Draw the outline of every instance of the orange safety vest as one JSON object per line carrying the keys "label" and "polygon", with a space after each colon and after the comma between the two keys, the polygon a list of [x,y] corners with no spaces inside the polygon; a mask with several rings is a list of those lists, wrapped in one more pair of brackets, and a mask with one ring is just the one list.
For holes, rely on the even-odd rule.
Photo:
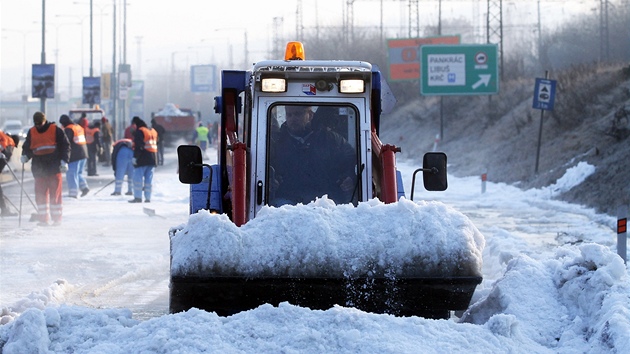
{"label": "orange safety vest", "polygon": [[151,152],[156,152],[158,151],[157,144],[157,132],[152,128],[150,129],[146,127],[142,127],[139,129],[143,132],[144,140],[144,150]]}
{"label": "orange safety vest", "polygon": [[[71,123],[73,124],[69,124],[66,128],[68,128],[72,129],[73,133],[73,142],[78,145],[86,145],[87,143],[86,136],[84,130],[80,125]],[[94,139],[93,135],[92,137],[92,141]]]}
{"label": "orange safety vest", "polygon": [[15,147],[15,143],[12,137],[8,135],[2,131],[0,131],[0,147],[1,145],[3,149],[6,149],[8,147]]}
{"label": "orange safety vest", "polygon": [[38,156],[50,154],[56,151],[56,125],[50,124],[47,130],[41,133],[37,131],[37,129],[35,126],[30,129],[31,141],[31,149],[33,152],[33,154]]}
{"label": "orange safety vest", "polygon": [[85,127],[86,138],[87,144],[91,144],[93,143],[95,139],[94,138],[95,133],[100,131],[100,129],[98,128],[93,128],[87,127],[86,129]]}

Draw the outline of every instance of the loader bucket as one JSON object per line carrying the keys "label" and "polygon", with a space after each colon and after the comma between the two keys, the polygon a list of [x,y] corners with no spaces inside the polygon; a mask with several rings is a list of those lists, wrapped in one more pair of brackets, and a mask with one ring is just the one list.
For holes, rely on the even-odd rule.
{"label": "loader bucket", "polygon": [[265,277],[255,278],[233,277],[171,277],[170,292],[170,312],[175,313],[187,310],[194,307],[226,316],[254,308],[267,303],[276,306],[282,302],[286,302],[315,310],[325,310],[337,305],[356,308],[366,312],[390,314],[400,316],[419,316],[427,318],[444,319],[449,317],[449,311],[457,311],[467,309],[476,286],[481,282],[482,278],[477,276],[462,277],[389,279],[385,278],[279,278]]}
{"label": "loader bucket", "polygon": [[226,316],[268,304],[276,306],[284,302],[313,309],[326,310],[336,305],[356,308],[363,311],[401,316],[420,316],[430,318],[449,318],[449,312],[467,310],[477,285],[482,281],[482,252],[486,239],[465,215],[440,202],[414,202],[403,198],[395,203],[386,203],[375,199],[358,205],[346,204],[338,205],[326,197],[307,204],[267,207],[256,217],[239,227],[224,215],[199,212],[189,218],[189,224],[170,229],[170,312],[175,313],[196,308]]}

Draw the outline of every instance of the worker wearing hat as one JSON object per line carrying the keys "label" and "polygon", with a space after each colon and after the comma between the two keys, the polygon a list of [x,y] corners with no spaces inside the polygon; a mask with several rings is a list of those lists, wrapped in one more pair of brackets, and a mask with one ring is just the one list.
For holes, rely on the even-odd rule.
{"label": "worker wearing hat", "polygon": [[73,122],[68,115],[62,114],[59,120],[69,141],[71,149],[70,157],[66,174],[66,180],[68,187],[68,197],[74,198],[78,198],[78,191],[81,190],[81,197],[84,197],[90,190],[86,179],[83,172],[87,162],[88,155],[87,142],[84,129],[80,125]]}
{"label": "worker wearing hat", "polygon": [[44,112],[36,112],[33,116],[34,125],[28,132],[22,150],[21,162],[25,164],[32,159],[31,170],[35,180],[35,196],[37,207],[37,220],[40,226],[48,226],[51,218],[54,225],[60,225],[62,220],[62,172],[66,172],[70,154],[70,144],[64,131],[53,122],[47,122]]}

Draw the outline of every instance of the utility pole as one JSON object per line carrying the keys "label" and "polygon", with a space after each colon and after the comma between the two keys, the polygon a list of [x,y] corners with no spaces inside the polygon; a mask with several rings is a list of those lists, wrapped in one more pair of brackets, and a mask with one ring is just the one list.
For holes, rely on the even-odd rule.
{"label": "utility pole", "polygon": [[142,77],[141,66],[142,61],[141,58],[141,53],[142,55],[141,49],[141,45],[143,37],[141,36],[136,36],[137,46],[137,74],[135,74],[139,77]]}
{"label": "utility pole", "polygon": [[498,59],[500,67],[500,71],[499,78],[502,79],[503,77],[503,37],[502,8],[502,0],[487,0],[487,44],[497,44],[498,48]]}
{"label": "utility pole", "polygon": [[408,35],[410,38],[416,36],[414,37],[419,37],[420,28],[419,23],[419,3],[418,5],[419,0],[409,0],[409,26]]}
{"label": "utility pole", "polygon": [[93,75],[93,0],[90,0],[90,67],[89,76],[92,77]]}
{"label": "utility pole", "polygon": [[114,130],[118,137],[123,136],[120,134],[124,129],[118,121],[117,111],[118,89],[118,85],[116,65],[116,47],[117,43],[116,38],[116,18],[117,14],[116,3],[117,0],[113,0],[113,40],[112,63],[111,88],[112,102],[112,110],[113,118]]}
{"label": "utility pole", "polygon": [[[45,0],[42,0],[42,43],[41,60],[41,64],[46,64],[45,43]],[[46,99],[45,95],[43,95],[45,96],[40,98],[40,110],[43,114],[46,110]],[[57,78],[54,79],[57,80]]]}
{"label": "utility pole", "polygon": [[608,14],[609,0],[600,0],[600,62],[605,60],[607,62],[610,58],[609,36],[608,19]]}
{"label": "utility pole", "polygon": [[[127,20],[126,12],[127,6],[127,0],[124,0],[123,5],[123,63],[126,68],[127,60],[127,40],[126,36],[127,32],[126,28]],[[125,95],[121,106],[122,114],[122,120],[123,126],[127,126],[126,120],[127,106],[126,101],[127,103],[127,96]],[[127,73],[128,77],[128,82],[130,86],[131,83],[131,74],[130,69]],[[127,88],[124,89],[127,90]]]}
{"label": "utility pole", "polygon": [[297,0],[296,13],[296,37],[298,41],[303,41],[303,15],[302,4],[302,0]]}
{"label": "utility pole", "polygon": [[[93,76],[93,0],[90,0],[90,62],[89,77],[92,78]],[[90,108],[94,108],[94,103],[90,101]]]}
{"label": "utility pole", "polygon": [[272,31],[273,29],[272,58],[279,58],[284,56],[283,49],[281,42],[283,40],[280,36],[280,30],[283,24],[283,17],[273,17],[273,26]]}

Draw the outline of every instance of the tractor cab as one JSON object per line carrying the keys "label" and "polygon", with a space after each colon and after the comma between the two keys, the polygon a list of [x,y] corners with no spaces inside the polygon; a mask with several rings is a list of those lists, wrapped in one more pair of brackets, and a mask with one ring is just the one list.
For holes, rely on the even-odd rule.
{"label": "tractor cab", "polygon": [[[395,153],[401,151],[397,146],[383,144],[378,137],[381,108],[381,73],[368,63],[359,61],[308,61],[299,56],[305,52],[299,43],[290,42],[285,57],[299,59],[264,61],[255,64],[252,71],[227,71],[222,73],[222,95],[215,98],[215,110],[222,115],[219,139],[219,163],[206,173],[209,188],[198,186],[191,191],[191,214],[202,208],[229,214],[239,226],[253,218],[266,205],[273,206],[306,204],[325,195],[337,204],[354,204],[376,198],[388,203],[394,202],[404,194],[401,177],[395,166]],[[425,188],[429,190],[446,190],[446,156],[442,153],[429,153],[425,160],[432,164],[423,166]],[[180,178],[185,184],[202,180],[201,154],[193,151],[195,146],[179,146]],[[209,198],[204,195],[203,190],[209,190]]]}

